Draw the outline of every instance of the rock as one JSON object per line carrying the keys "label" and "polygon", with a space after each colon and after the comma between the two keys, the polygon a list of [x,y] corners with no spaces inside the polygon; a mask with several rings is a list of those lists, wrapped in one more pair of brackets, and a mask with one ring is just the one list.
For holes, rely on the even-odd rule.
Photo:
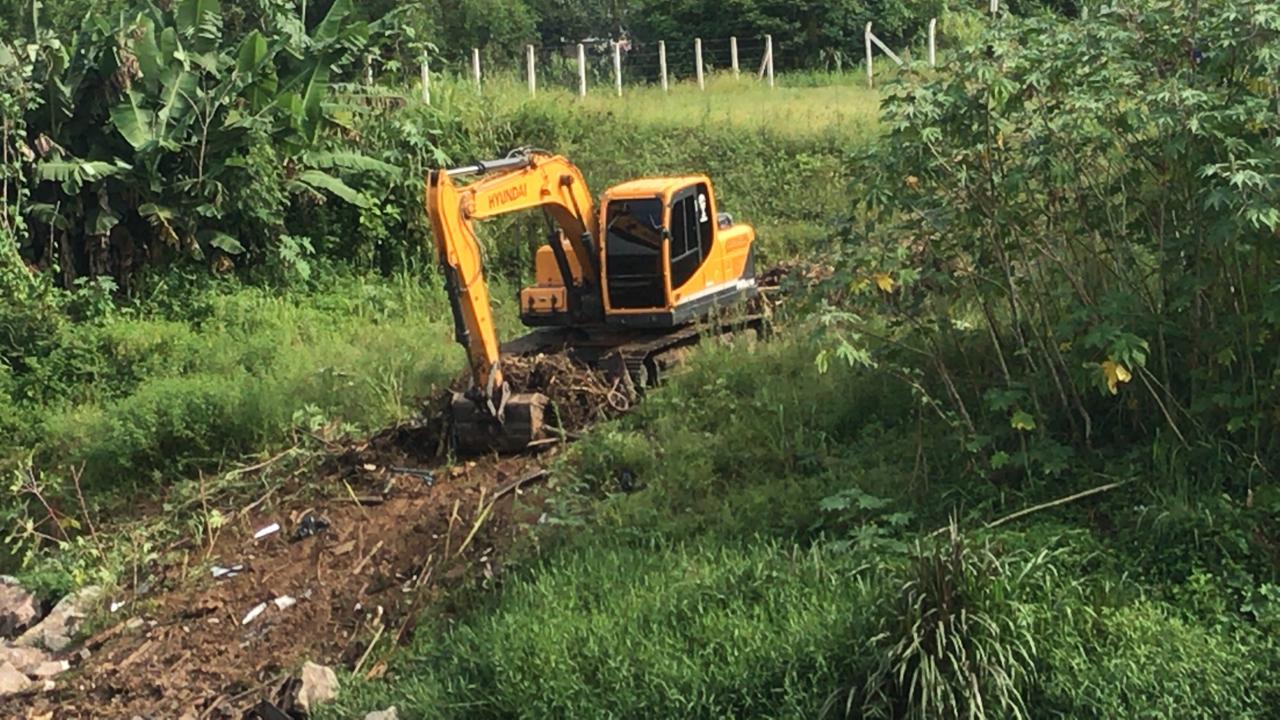
{"label": "rock", "polygon": [[330,668],[307,661],[302,670],[297,697],[297,705],[309,714],[313,709],[324,703],[330,702],[337,697],[338,681],[335,672]]}
{"label": "rock", "polygon": [[15,579],[8,576],[0,576],[0,638],[12,638],[24,631],[39,620],[40,608],[34,596],[22,588]]}
{"label": "rock", "polygon": [[58,661],[47,661],[40,664],[30,670],[23,671],[34,679],[41,680],[55,677],[70,669],[70,662],[63,660]]}
{"label": "rock", "polygon": [[6,662],[0,665],[0,698],[4,697],[28,690],[32,684],[24,674],[20,672],[11,664]]}
{"label": "rock", "polygon": [[18,638],[15,644],[21,647],[42,647],[51,651],[59,652],[67,648],[79,626],[103,595],[102,588],[95,586],[89,586],[63,598],[46,618]]}
{"label": "rock", "polygon": [[21,672],[28,675],[32,674],[37,667],[51,659],[48,653],[36,648],[15,647],[0,645],[0,663],[6,663],[11,665]]}
{"label": "rock", "polygon": [[367,713],[363,720],[398,720],[397,708],[392,706],[387,709],[382,711],[376,711]]}

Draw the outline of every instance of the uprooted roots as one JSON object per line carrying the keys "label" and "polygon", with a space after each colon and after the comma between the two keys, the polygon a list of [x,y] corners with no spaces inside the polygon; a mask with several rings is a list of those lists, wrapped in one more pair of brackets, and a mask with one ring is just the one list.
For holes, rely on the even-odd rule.
{"label": "uprooted roots", "polygon": [[[613,377],[597,369],[575,362],[564,354],[506,357],[503,362],[504,376],[513,393],[542,393],[549,398],[551,409],[544,420],[560,430],[571,433],[583,430],[597,422],[616,417],[630,410],[636,399],[635,389],[625,376]],[[447,415],[454,392],[467,387],[471,380],[463,375],[448,389],[424,403],[422,415],[412,420],[398,424],[377,434],[344,459],[352,467],[367,462],[411,464],[426,462],[441,455],[447,448]]]}
{"label": "uprooted roots", "polygon": [[542,393],[549,398],[553,411],[547,420],[557,423],[561,429],[570,432],[583,429],[595,423],[628,412],[635,400],[634,390],[624,375],[612,379],[602,371],[576,362],[562,354],[503,358],[503,374],[513,393]]}

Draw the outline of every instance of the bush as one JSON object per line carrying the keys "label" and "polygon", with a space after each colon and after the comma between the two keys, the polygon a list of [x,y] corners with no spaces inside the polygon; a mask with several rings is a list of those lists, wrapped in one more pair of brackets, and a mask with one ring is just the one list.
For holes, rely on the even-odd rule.
{"label": "bush", "polygon": [[1019,562],[997,556],[990,546],[972,547],[951,523],[946,539],[929,547],[917,547],[890,584],[898,588],[893,600],[884,606],[876,634],[868,642],[871,657],[878,661],[865,680],[830,698],[826,709],[855,717],[892,718],[1029,717],[1023,695],[1034,678],[1035,641],[1033,627],[1016,603],[1018,592],[1042,566],[1044,556],[1032,556]]}
{"label": "bush", "polygon": [[[1273,263],[1280,218],[1275,187],[1280,161],[1273,139],[1280,127],[1274,104],[1280,6],[1270,1],[1203,15],[1193,3],[1146,2],[1102,12],[1083,23],[1044,18],[998,22],[941,77],[906,75],[884,102],[889,136],[865,162],[868,172],[854,194],[865,200],[857,223],[848,228],[845,258],[833,289],[843,296],[854,285],[864,317],[850,324],[897,341],[876,347],[875,359],[939,401],[975,462],[995,474],[1060,477],[1075,459],[1113,458],[1160,440],[1191,451],[1202,446],[1229,453],[1236,466],[1271,467],[1280,456],[1272,382],[1277,369],[1276,295],[1261,268]],[[1232,489],[1244,492],[1245,473],[1235,472]]]}

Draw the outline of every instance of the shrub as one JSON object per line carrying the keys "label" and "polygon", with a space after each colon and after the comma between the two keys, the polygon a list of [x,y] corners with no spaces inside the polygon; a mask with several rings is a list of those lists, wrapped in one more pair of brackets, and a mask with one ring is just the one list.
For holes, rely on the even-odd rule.
{"label": "shrub", "polygon": [[1280,450],[1274,430],[1276,393],[1266,392],[1277,370],[1276,296],[1262,268],[1274,262],[1280,214],[1275,192],[1280,161],[1273,139],[1280,128],[1275,102],[1280,5],[1261,1],[1203,14],[1194,3],[1153,1],[1105,11],[1082,23],[1046,18],[1002,21],[957,57],[944,77],[908,76],[886,96],[884,123],[891,133],[864,164],[868,171],[855,194],[866,200],[857,224],[849,228],[845,268],[832,289],[842,293],[859,286],[868,318],[854,325],[898,341],[878,348],[875,358],[939,400],[978,464],[1033,476],[1060,476],[1075,458],[1101,448],[1118,453],[1159,438],[1191,450],[1202,442],[1232,451],[1234,461],[1271,467]]}

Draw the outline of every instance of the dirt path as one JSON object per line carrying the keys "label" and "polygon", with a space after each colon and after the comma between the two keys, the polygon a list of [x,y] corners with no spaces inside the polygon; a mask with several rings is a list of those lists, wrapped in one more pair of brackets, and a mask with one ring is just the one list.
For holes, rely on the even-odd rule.
{"label": "dirt path", "polygon": [[[406,439],[391,433],[335,458],[310,486],[281,489],[279,503],[266,502],[222,530],[212,547],[190,551],[186,564],[162,569],[153,586],[177,589],[133,598],[119,614],[129,617],[90,638],[67,655],[76,665],[52,692],[16,697],[0,703],[0,718],[94,718],[237,719],[263,699],[289,709],[289,676],[306,660],[378,674],[387,647],[409,638],[417,611],[445,588],[491,579],[501,573],[504,552],[541,513],[537,487],[553,449],[540,454],[454,465],[424,465],[421,472],[404,472],[414,458],[395,446]],[[204,565],[244,568],[233,576],[215,579]],[[307,517],[325,521],[317,534],[298,538],[299,529],[315,523]],[[275,523],[281,530],[257,540],[254,533]],[[246,623],[246,617],[264,602],[266,608]]]}

